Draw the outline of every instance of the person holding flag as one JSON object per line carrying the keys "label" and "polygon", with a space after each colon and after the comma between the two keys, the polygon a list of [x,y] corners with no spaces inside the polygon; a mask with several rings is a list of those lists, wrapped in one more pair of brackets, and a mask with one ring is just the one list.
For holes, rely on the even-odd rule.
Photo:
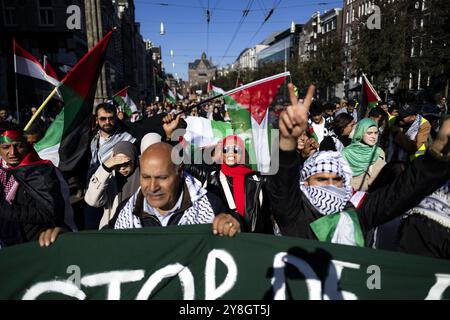
{"label": "person holding flag", "polygon": [[126,87],[120,91],[113,96],[113,98],[114,102],[118,104],[119,106],[120,111],[124,113],[130,121],[132,123],[134,123],[138,121],[142,118],[142,116],[137,106],[131,98],[128,93],[128,88],[130,87]]}

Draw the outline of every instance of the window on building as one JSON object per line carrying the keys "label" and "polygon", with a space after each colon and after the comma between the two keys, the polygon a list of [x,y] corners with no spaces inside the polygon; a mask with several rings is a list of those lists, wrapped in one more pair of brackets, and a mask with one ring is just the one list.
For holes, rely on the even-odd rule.
{"label": "window on building", "polygon": [[3,2],[4,12],[4,16],[5,26],[13,26],[17,25],[16,12],[16,1],[10,0],[4,0]]}
{"label": "window on building", "polygon": [[39,6],[38,10],[40,25],[43,26],[53,26],[55,25],[54,16],[54,11],[53,7],[52,0],[38,0],[38,6]]}
{"label": "window on building", "polygon": [[427,9],[426,0],[422,0],[422,10],[426,10]]}
{"label": "window on building", "polygon": [[346,23],[349,24],[350,22],[349,15],[349,11],[347,11],[346,14]]}
{"label": "window on building", "polygon": [[355,10],[353,7],[352,11],[352,15],[351,20],[353,22],[355,19]]}

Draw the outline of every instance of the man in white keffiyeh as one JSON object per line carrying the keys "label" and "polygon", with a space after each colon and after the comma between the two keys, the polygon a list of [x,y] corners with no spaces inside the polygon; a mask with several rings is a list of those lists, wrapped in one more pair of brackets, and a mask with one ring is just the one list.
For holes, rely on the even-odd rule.
{"label": "man in white keffiyeh", "polygon": [[423,156],[416,159],[410,167],[392,183],[363,196],[359,201],[351,201],[352,191],[350,186],[351,174],[347,162],[336,152],[319,152],[310,157],[304,164],[303,170],[299,170],[301,160],[296,150],[297,140],[307,129],[308,114],[314,93],[314,86],[309,87],[307,97],[300,103],[295,93],[293,85],[288,85],[291,104],[280,116],[279,126],[280,132],[279,171],[268,179],[268,188],[274,217],[283,235],[299,237],[346,245],[365,246],[370,236],[370,231],[380,225],[394,218],[417,205],[418,201],[437,190],[450,176],[450,154],[445,148],[450,138],[450,119],[444,121],[436,138]]}
{"label": "man in white keffiyeh", "polygon": [[115,217],[110,221],[109,228],[124,229],[158,226],[201,224],[213,223],[213,233],[228,236],[233,236],[240,231],[240,223],[230,214],[225,213],[226,208],[218,197],[202,188],[201,183],[191,176],[184,173],[181,166],[175,165],[171,159],[173,147],[166,143],[157,143],[147,148],[143,154],[140,161],[141,172],[140,181],[141,188],[130,198],[117,209]]}
{"label": "man in white keffiyeh", "polygon": [[300,188],[311,203],[320,213],[325,215],[337,213],[342,211],[352,196],[352,189],[351,184],[352,172],[348,164],[339,152],[325,151],[321,151],[308,158],[303,167],[300,173]]}

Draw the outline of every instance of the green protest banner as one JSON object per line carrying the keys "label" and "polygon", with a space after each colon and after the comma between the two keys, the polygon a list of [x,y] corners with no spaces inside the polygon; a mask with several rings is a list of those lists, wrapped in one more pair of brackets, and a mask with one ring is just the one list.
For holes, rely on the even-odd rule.
{"label": "green protest banner", "polygon": [[121,231],[83,232],[62,235],[50,248],[40,248],[36,242],[0,250],[0,299],[169,299],[202,300],[229,299],[233,300],[264,299],[450,299],[450,261],[441,260],[370,249],[337,245],[296,238],[240,233],[236,238],[226,238],[212,235],[210,224],[198,226],[157,228]]}

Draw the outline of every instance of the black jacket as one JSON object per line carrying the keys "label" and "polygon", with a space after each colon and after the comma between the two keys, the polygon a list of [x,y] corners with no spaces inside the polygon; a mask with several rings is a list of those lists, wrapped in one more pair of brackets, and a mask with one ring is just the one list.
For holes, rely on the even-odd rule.
{"label": "black jacket", "polygon": [[414,215],[409,215],[404,219],[402,221],[400,232],[401,234],[399,246],[399,251],[406,253],[450,260],[450,229],[424,216],[416,214]]}
{"label": "black jacket", "polygon": [[[134,209],[133,214],[139,218],[143,227],[161,227],[162,225],[157,217],[143,210],[144,197],[141,191],[137,197],[136,201],[136,205]],[[168,225],[177,225],[186,210],[192,206],[192,204],[186,184],[184,184],[184,190],[182,202],[180,209],[175,212],[169,220]],[[212,208],[215,215],[222,213],[227,213],[227,209],[224,205],[222,201],[215,195],[210,192],[206,195],[210,203]],[[118,207],[114,216],[110,221],[108,227],[105,229],[114,229],[115,224],[120,212],[126,204],[130,198],[128,198],[121,203]]]}
{"label": "black jacket", "polygon": [[[450,177],[450,162],[444,162],[436,159],[428,153],[416,159],[412,165],[390,185],[379,189],[367,195],[360,208],[356,209],[363,234],[366,239],[370,230],[388,221],[417,205],[422,199],[436,190]],[[310,239],[318,239],[310,227],[310,223],[323,216],[311,205],[299,187],[299,158],[296,151],[286,152],[280,150],[280,168],[276,175],[269,177],[268,187],[275,219],[278,224],[283,235],[300,237]],[[352,204],[348,204],[348,208],[352,208]]]}
{"label": "black jacket", "polygon": [[[245,213],[243,217],[239,215],[236,211],[229,208],[223,188],[220,182],[220,166],[196,165],[188,165],[185,168],[189,173],[203,183],[207,182],[207,190],[212,192],[220,197],[227,207],[228,211],[233,212],[235,216],[239,216],[239,220],[241,224],[241,230],[245,232],[252,232],[273,234],[273,224],[270,218],[270,209],[267,195],[265,189],[265,179],[257,172],[247,174],[245,177]],[[233,189],[233,179],[227,176],[226,178],[231,192]],[[262,195],[262,203],[260,200],[260,195]]]}
{"label": "black jacket", "polygon": [[53,227],[66,227],[64,221],[65,204],[61,193],[60,184],[54,166],[50,164],[41,164],[22,167],[11,171],[19,185],[17,192],[12,204],[9,204],[3,196],[0,200],[0,240],[4,246],[8,246],[23,243],[34,240],[37,240],[41,232]]}

